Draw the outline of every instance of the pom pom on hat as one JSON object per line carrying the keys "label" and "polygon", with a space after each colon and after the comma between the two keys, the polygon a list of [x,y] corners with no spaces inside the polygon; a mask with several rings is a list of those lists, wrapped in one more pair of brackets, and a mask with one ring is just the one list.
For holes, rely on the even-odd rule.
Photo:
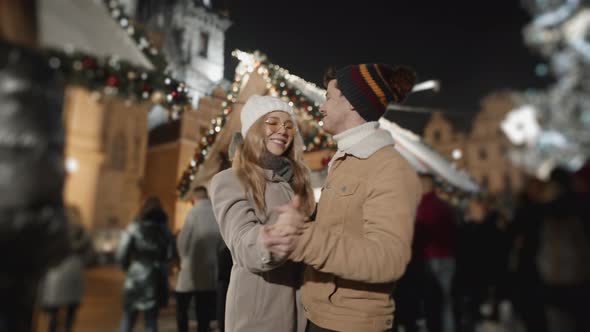
{"label": "pom pom on hat", "polygon": [[294,123],[297,123],[295,115],[291,106],[287,103],[277,97],[255,95],[250,97],[242,108],[240,117],[241,121],[241,132],[243,137],[245,138],[249,129],[258,119],[267,114],[276,111],[282,111],[288,113],[292,118]]}

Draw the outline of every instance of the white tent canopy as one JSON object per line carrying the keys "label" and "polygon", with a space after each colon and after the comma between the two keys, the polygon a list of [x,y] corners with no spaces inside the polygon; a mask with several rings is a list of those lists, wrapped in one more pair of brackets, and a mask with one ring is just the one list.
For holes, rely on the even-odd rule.
{"label": "white tent canopy", "polygon": [[411,132],[400,127],[396,124],[382,117],[379,121],[382,128],[390,132],[396,142],[395,145],[398,150],[418,172],[425,173],[429,172],[442,178],[452,185],[464,191],[471,192],[479,192],[479,186],[464,172],[458,170],[445,158],[422,141],[420,137]]}
{"label": "white tent canopy", "polygon": [[98,57],[112,56],[135,65],[150,69],[154,67],[138,47],[136,43],[111,15],[102,0],[40,0],[38,3],[41,46],[65,50],[70,49]]}

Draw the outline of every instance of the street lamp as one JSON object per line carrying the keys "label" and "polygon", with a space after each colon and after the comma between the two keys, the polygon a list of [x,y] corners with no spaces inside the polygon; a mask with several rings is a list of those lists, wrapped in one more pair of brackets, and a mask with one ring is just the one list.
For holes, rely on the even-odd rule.
{"label": "street lamp", "polygon": [[412,93],[422,91],[429,90],[433,90],[437,93],[440,89],[440,81],[436,80],[429,80],[417,84],[413,86]]}

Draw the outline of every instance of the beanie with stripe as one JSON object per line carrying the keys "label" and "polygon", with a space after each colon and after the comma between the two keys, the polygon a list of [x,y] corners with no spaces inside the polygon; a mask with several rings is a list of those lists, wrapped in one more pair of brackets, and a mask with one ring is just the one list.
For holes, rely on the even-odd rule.
{"label": "beanie with stripe", "polygon": [[389,103],[402,103],[405,99],[407,95],[411,92],[416,80],[416,74],[411,68],[404,66],[394,68],[386,64],[361,64],[357,65],[349,65],[336,71],[336,78],[338,88],[365,121],[377,121],[384,113]]}

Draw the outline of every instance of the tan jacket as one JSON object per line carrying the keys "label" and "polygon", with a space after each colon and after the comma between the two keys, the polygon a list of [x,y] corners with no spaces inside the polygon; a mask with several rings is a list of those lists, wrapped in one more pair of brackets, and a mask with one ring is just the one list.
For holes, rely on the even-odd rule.
{"label": "tan jacket", "polygon": [[290,202],[293,192],[289,184],[277,176],[273,176],[271,171],[267,171],[268,180],[265,196],[267,209],[263,214],[255,211],[253,201],[247,197],[233,169],[229,169],[219,173],[213,178],[210,189],[214,212],[220,228],[221,234],[231,253],[234,264],[232,268],[226,307],[225,325],[226,332],[286,332],[305,331],[305,320],[297,294],[300,283],[301,268],[298,263],[273,261],[269,253],[262,245],[259,236],[260,227],[264,224],[272,224],[276,222],[278,215],[273,208]]}
{"label": "tan jacket", "polygon": [[306,263],[302,298],[307,318],[321,327],[338,331],[384,331],[391,328],[393,321],[394,304],[391,296],[395,281],[401,277],[410,258],[415,212],[421,193],[420,185],[416,173],[392,145],[387,145],[363,159],[346,154],[334,160],[322,191],[315,223],[308,223],[295,251],[289,259]]}

